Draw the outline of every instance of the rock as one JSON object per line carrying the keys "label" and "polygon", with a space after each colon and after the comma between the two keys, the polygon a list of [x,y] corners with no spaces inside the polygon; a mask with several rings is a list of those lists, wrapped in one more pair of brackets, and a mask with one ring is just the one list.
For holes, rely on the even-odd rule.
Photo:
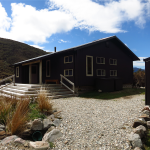
{"label": "rock", "polygon": [[54,129],[56,128],[53,126],[51,126],[47,131],[46,133],[48,133]]}
{"label": "rock", "polygon": [[41,141],[37,141],[35,142],[31,142],[29,143],[30,147],[36,150],[47,150],[49,147],[49,143],[47,142]]}
{"label": "rock", "polygon": [[1,131],[5,130],[5,126],[0,124],[0,131]]}
{"label": "rock", "polygon": [[147,110],[149,110],[150,112],[150,108],[147,104],[143,109],[142,111]]}
{"label": "rock", "polygon": [[32,125],[32,121],[28,122],[26,125],[27,129],[31,129]]}
{"label": "rock", "polygon": [[52,121],[56,120],[55,119],[53,114],[49,116],[48,119],[50,119]]}
{"label": "rock", "polygon": [[61,115],[60,114],[61,111],[57,112],[54,112],[53,114],[55,118],[61,119]]}
{"label": "rock", "polygon": [[147,121],[147,126],[149,130],[150,128],[150,121]]}
{"label": "rock", "polygon": [[60,125],[61,121],[60,119],[55,119],[53,122],[56,127],[58,127]]}
{"label": "rock", "polygon": [[43,130],[45,130],[49,128],[53,125],[55,124],[49,119],[44,119],[43,122]]}
{"label": "rock", "polygon": [[150,116],[150,111],[149,110],[145,110],[141,113],[144,114],[146,114]]}
{"label": "rock", "polygon": [[128,135],[128,139],[130,142],[133,148],[139,147],[142,148],[143,146],[141,139],[139,135],[132,132],[132,133]]}
{"label": "rock", "polygon": [[32,133],[31,129],[27,129],[23,131],[21,135],[23,137],[30,136]]}
{"label": "rock", "polygon": [[20,138],[18,138],[14,140],[14,143],[24,144],[25,142],[26,141]]}
{"label": "rock", "polygon": [[20,138],[18,136],[14,135],[7,137],[2,140],[1,143],[3,145],[5,145],[9,143],[14,141],[15,139]]}
{"label": "rock", "polygon": [[146,133],[146,128],[144,126],[140,125],[141,126],[137,126],[134,130],[134,133],[139,134],[139,135],[142,139]]}
{"label": "rock", "polygon": [[7,137],[6,132],[4,131],[0,131],[0,140],[5,139],[3,138]]}
{"label": "rock", "polygon": [[139,118],[135,120],[134,119],[133,128],[135,128],[140,125],[142,125],[146,127],[147,127],[147,125],[146,121],[142,118]]}
{"label": "rock", "polygon": [[42,140],[43,141],[54,142],[54,141],[62,136],[62,134],[58,129],[54,129],[50,132],[45,134]]}
{"label": "rock", "polygon": [[133,150],[143,150],[139,147],[137,147]]}
{"label": "rock", "polygon": [[145,114],[142,115],[138,118],[142,118],[146,121],[150,121],[150,119],[149,115]]}
{"label": "rock", "polygon": [[43,124],[41,119],[40,118],[38,119],[34,119],[34,121],[32,123],[31,129],[34,130],[42,130],[43,128]]}

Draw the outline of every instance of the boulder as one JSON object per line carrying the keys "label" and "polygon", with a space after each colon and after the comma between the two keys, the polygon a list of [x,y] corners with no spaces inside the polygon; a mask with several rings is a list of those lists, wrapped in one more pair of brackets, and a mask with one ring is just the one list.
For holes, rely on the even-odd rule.
{"label": "boulder", "polygon": [[146,121],[142,118],[139,118],[135,120],[134,119],[133,128],[135,128],[140,125],[142,125],[146,127],[147,127],[147,125]]}
{"label": "boulder", "polygon": [[136,134],[132,132],[130,132],[132,133],[128,135],[128,138],[132,146],[132,148],[140,147],[141,149],[143,146],[140,136],[138,135],[140,134]]}
{"label": "boulder", "polygon": [[143,138],[146,133],[146,128],[144,126],[140,125],[141,126],[137,126],[134,130],[134,133],[139,134],[140,138]]}
{"label": "boulder", "polygon": [[53,126],[51,126],[47,131],[46,133],[48,133],[54,129],[56,128]]}
{"label": "boulder", "polygon": [[150,112],[150,108],[147,104],[143,109],[142,111],[147,110],[149,110]]}
{"label": "boulder", "polygon": [[5,145],[11,142],[14,142],[15,139],[20,138],[18,136],[14,135],[7,137],[2,140],[1,143],[3,145]]}
{"label": "boulder", "polygon": [[44,141],[37,141],[35,142],[30,142],[29,144],[32,149],[39,150],[47,150],[49,147],[49,143]]}
{"label": "boulder", "polygon": [[150,121],[150,119],[149,115],[145,114],[142,115],[138,118],[142,118],[146,121]]}
{"label": "boulder", "polygon": [[34,121],[32,123],[31,129],[34,130],[42,130],[43,129],[43,125],[42,120],[41,118],[37,119],[34,119]]}
{"label": "boulder", "polygon": [[139,147],[135,147],[137,148],[134,148],[134,150],[143,150]]}
{"label": "boulder", "polygon": [[43,122],[43,130],[47,130],[49,128],[53,125],[55,124],[49,119],[44,119]]}
{"label": "boulder", "polygon": [[45,134],[42,140],[43,141],[54,142],[54,141],[62,136],[62,134],[58,129],[54,129],[50,132]]}
{"label": "boulder", "polygon": [[31,121],[26,124],[27,129],[31,129],[33,121]]}
{"label": "boulder", "polygon": [[55,119],[54,114],[51,115],[47,118],[50,119],[52,121],[56,120]]}
{"label": "boulder", "polygon": [[150,128],[150,121],[147,121],[147,126],[149,130]]}
{"label": "boulder", "polygon": [[1,131],[5,130],[5,126],[1,124],[0,125],[0,131]]}
{"label": "boulder", "polygon": [[61,121],[60,119],[55,119],[53,122],[56,127],[58,127],[60,125]]}
{"label": "boulder", "polygon": [[20,138],[16,138],[14,141],[14,143],[24,144],[25,142],[26,141]]}
{"label": "boulder", "polygon": [[149,115],[150,117],[150,111],[149,110],[145,110],[141,113],[144,114]]}

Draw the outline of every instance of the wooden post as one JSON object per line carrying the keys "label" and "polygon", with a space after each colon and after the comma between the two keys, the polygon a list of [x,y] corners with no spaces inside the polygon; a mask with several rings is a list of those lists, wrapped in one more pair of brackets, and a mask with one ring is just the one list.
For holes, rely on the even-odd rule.
{"label": "wooden post", "polygon": [[13,77],[13,84],[15,87],[15,74]]}

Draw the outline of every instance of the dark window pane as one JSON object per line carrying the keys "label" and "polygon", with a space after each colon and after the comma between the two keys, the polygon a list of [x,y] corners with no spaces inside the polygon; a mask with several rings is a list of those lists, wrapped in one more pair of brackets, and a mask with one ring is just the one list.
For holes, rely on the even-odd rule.
{"label": "dark window pane", "polygon": [[72,56],[69,56],[69,62],[72,62]]}
{"label": "dark window pane", "polygon": [[100,63],[100,58],[98,56],[97,61],[97,63]]}
{"label": "dark window pane", "polygon": [[68,62],[68,57],[65,57],[65,62]]}
{"label": "dark window pane", "polygon": [[32,74],[36,74],[36,66],[32,66]]}
{"label": "dark window pane", "polygon": [[51,75],[50,74],[50,61],[47,61],[47,76]]}
{"label": "dark window pane", "polygon": [[101,75],[101,70],[98,70],[98,75]]}
{"label": "dark window pane", "polygon": [[69,75],[72,75],[72,70],[69,70]]}
{"label": "dark window pane", "polygon": [[117,64],[117,60],[114,60],[114,64]]}
{"label": "dark window pane", "polygon": [[68,70],[65,70],[65,75],[68,75]]}
{"label": "dark window pane", "polygon": [[105,73],[105,70],[102,70],[102,74],[104,77]]}
{"label": "dark window pane", "polygon": [[104,61],[104,58],[101,58],[101,62],[103,65]]}
{"label": "dark window pane", "polygon": [[92,58],[90,57],[87,58],[87,64],[88,62],[87,66],[88,64],[88,74],[92,74]]}
{"label": "dark window pane", "polygon": [[111,76],[113,76],[113,71],[111,71]]}
{"label": "dark window pane", "polygon": [[110,59],[110,64],[113,64],[113,59]]}

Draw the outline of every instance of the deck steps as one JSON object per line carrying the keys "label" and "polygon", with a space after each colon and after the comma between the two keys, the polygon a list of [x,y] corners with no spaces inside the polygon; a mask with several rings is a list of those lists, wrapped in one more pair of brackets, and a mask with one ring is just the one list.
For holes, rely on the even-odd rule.
{"label": "deck steps", "polygon": [[39,92],[40,92],[42,86],[42,91],[46,92],[47,96],[50,98],[57,99],[55,98],[60,98],[76,96],[78,95],[74,94],[63,86],[62,86],[59,84],[48,84],[44,85],[36,84],[15,84],[15,86],[12,85],[14,84],[12,84],[5,86],[0,89],[0,93],[1,95],[10,96],[19,97],[17,98],[22,97],[28,97],[26,96],[33,97],[37,97]]}

